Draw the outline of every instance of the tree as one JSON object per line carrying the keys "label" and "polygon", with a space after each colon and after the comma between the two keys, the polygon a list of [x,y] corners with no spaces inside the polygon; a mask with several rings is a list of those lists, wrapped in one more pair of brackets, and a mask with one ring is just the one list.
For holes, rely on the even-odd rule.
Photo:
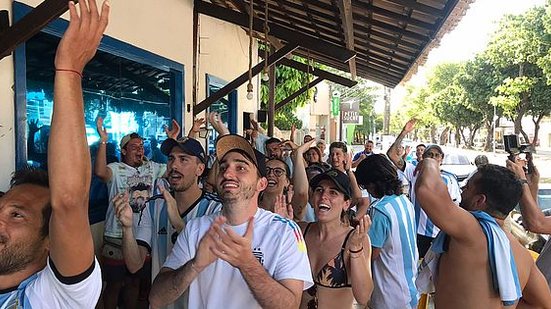
{"label": "tree", "polygon": [[499,28],[492,38],[486,52],[491,63],[508,75],[497,89],[498,94],[491,102],[503,108],[504,113],[514,122],[515,134],[522,134],[526,141],[530,141],[528,134],[522,129],[522,118],[527,114],[531,114],[532,103],[530,99],[546,95],[533,92],[545,90],[536,86],[538,81],[549,68],[546,58],[551,42],[550,35],[545,29],[544,20],[546,15],[544,7],[536,7],[520,15],[508,15],[501,20]]}
{"label": "tree", "polygon": [[462,73],[458,77],[458,81],[465,90],[466,99],[465,102],[471,110],[478,112],[482,115],[484,125],[487,133],[484,147],[485,151],[492,151],[492,144],[495,134],[493,131],[495,121],[497,122],[499,118],[494,120],[494,113],[499,117],[502,113],[502,109],[490,103],[490,99],[496,94],[496,89],[501,83],[504,78],[502,73],[492,64],[484,53],[480,53],[474,59],[467,62]]}

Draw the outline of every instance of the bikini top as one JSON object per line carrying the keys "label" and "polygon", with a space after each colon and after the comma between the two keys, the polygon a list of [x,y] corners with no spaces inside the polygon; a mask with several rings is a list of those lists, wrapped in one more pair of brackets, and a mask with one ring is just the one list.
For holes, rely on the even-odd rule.
{"label": "bikini top", "polygon": [[[320,270],[317,274],[313,274],[313,280],[316,286],[318,285],[329,288],[338,288],[351,287],[351,283],[348,281],[348,277],[345,265],[344,256],[347,241],[349,237],[354,230],[351,230],[346,236],[342,245],[341,249],[338,254],[326,263]],[[305,237],[310,227],[311,223],[306,226],[303,235]]]}

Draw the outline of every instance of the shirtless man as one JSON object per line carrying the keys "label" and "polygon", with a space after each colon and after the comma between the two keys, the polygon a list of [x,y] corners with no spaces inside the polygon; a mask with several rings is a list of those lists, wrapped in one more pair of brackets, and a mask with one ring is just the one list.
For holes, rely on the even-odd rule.
{"label": "shirtless man", "polygon": [[[512,299],[510,308],[551,308],[551,293],[541,274],[527,250],[508,232],[501,233],[504,219],[517,204],[520,199],[523,185],[515,175],[503,167],[492,165],[486,165],[480,168],[463,189],[461,207],[457,207],[452,201],[440,176],[439,162],[431,158],[425,158],[420,165],[415,190],[423,208],[429,217],[448,236],[443,246],[444,250],[439,260],[437,278],[433,278],[435,285],[435,304],[437,308],[501,308],[506,303],[494,288],[489,261],[488,242],[480,222],[475,215],[488,215],[500,226],[495,230],[499,235],[503,235],[507,246],[507,238],[515,260],[519,287],[522,292],[522,297],[519,301]],[[434,250],[438,237],[430,250]],[[506,253],[511,251],[505,246]],[[428,259],[429,252],[424,259]]]}

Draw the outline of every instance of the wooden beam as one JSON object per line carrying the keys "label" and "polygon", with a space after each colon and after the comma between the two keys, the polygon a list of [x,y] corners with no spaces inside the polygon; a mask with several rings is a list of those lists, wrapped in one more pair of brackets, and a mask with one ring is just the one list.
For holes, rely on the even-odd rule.
{"label": "wooden beam", "polygon": [[[298,44],[302,47],[315,51],[344,63],[355,56],[355,52],[339,46],[325,42],[317,38],[297,32],[269,21],[270,34],[281,40]],[[218,19],[244,27],[248,27],[248,15],[221,7],[201,0],[195,0],[195,6],[198,12]],[[254,17],[253,24],[253,29],[262,33],[264,21]]]}
{"label": "wooden beam", "polygon": [[[212,104],[222,98],[241,85],[245,83],[248,79],[248,70],[238,77],[217,91],[213,93],[207,98],[198,104],[194,106],[193,115],[195,116],[207,108]],[[261,72],[264,67],[264,62],[267,61],[267,65],[270,66],[281,60],[283,58],[288,54],[298,48],[298,44],[294,43],[290,43],[285,46],[269,56],[267,60],[263,60],[252,68],[252,75],[255,76]]]}
{"label": "wooden beam", "polygon": [[284,106],[308,90],[316,85],[324,79],[320,77],[317,78],[301,88],[292,94],[290,96],[279,102],[275,105],[275,110],[277,110]]}
{"label": "wooden beam", "polygon": [[51,21],[57,18],[68,10],[68,0],[45,0],[21,19],[4,31],[0,33],[0,60],[11,54],[14,49],[20,44],[28,40],[43,28]]}
{"label": "wooden beam", "polygon": [[310,67],[309,70],[307,65],[294,60],[286,59],[282,59],[279,64],[283,65],[299,70],[303,72],[308,72],[311,74],[322,78],[342,85],[348,87],[352,87],[356,85],[358,81],[351,80],[341,76],[319,69]]}
{"label": "wooden beam", "polygon": [[[347,49],[354,51],[355,40],[354,31],[351,0],[337,0],[339,5],[340,16],[344,34],[345,41]],[[352,77],[352,81],[356,79],[356,63],[353,57],[349,62],[349,69]]]}
{"label": "wooden beam", "polygon": [[417,2],[417,0],[394,0],[391,2],[393,2],[423,13],[425,14],[434,16],[439,17],[443,17],[444,13],[440,10],[431,6],[430,6]]}
{"label": "wooden beam", "polygon": [[[236,8],[243,13],[245,13],[249,14],[249,6],[247,6],[243,0],[229,0]],[[268,39],[267,37],[268,42],[272,45],[277,49],[283,48],[284,44],[282,44],[280,40],[272,36],[268,35]],[[256,12],[253,12],[253,17],[258,17],[258,13],[257,15]],[[265,2],[269,0],[265,0],[264,4]]]}
{"label": "wooden beam", "polygon": [[[311,67],[311,65],[309,69],[307,65],[302,63],[291,59],[284,58],[277,62],[280,65],[284,65],[293,68],[302,72],[311,74],[324,79],[347,87],[351,87],[356,86],[357,82],[335,74],[325,71],[321,69]],[[259,50],[258,53],[262,58],[264,54],[263,51]]]}

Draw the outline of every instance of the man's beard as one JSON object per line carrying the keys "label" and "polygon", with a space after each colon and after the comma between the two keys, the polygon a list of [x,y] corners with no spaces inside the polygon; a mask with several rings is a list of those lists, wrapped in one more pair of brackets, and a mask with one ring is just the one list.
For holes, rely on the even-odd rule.
{"label": "man's beard", "polygon": [[232,204],[237,202],[241,200],[249,200],[254,196],[255,192],[252,186],[248,187],[244,187],[238,192],[234,194],[229,192],[227,193],[222,190],[221,191],[220,197],[224,205],[228,204]]}
{"label": "man's beard", "polygon": [[[32,243],[26,242],[8,245],[0,250],[0,275],[7,275],[15,273],[24,269],[36,259],[40,254],[41,242],[34,240]],[[6,244],[6,238],[0,235],[0,244]]]}

